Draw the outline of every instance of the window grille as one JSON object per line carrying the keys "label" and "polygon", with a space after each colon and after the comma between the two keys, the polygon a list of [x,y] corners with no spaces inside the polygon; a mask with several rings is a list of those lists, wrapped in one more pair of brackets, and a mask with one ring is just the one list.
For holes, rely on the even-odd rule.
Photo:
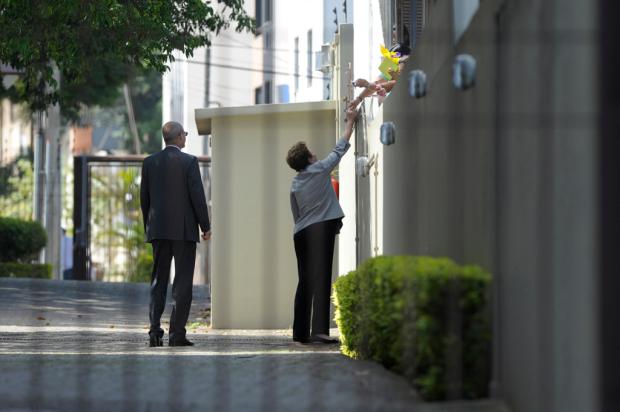
{"label": "window grille", "polygon": [[413,49],[416,47],[426,24],[428,5],[428,0],[380,0],[380,8],[382,19],[383,29],[386,46],[390,46],[395,42],[408,45]]}

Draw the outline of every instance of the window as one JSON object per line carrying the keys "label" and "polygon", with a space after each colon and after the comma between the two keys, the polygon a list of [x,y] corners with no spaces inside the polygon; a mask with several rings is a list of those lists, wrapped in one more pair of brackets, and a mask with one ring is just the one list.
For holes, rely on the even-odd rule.
{"label": "window", "polygon": [[457,43],[467,29],[479,7],[479,0],[453,0],[454,22],[454,43]]}
{"label": "window", "polygon": [[309,30],[307,34],[307,87],[312,87],[313,63],[312,39],[312,30]]}
{"label": "window", "polygon": [[256,0],[255,5],[255,13],[256,25],[258,29],[262,24],[263,22],[263,7],[262,5],[264,0]]}
{"label": "window", "polygon": [[263,86],[256,88],[254,92],[255,96],[255,104],[267,104],[272,103],[272,82],[268,80],[264,82]]}
{"label": "window", "polygon": [[255,16],[256,20],[257,34],[260,34],[262,26],[266,23],[270,22],[272,19],[272,0],[256,0],[255,7]]}
{"label": "window", "polygon": [[426,22],[427,8],[427,4],[428,0],[380,0],[380,9],[382,18],[384,39],[388,48],[396,42],[406,45],[414,49],[418,42]]}
{"label": "window", "polygon": [[289,103],[290,99],[289,92],[289,85],[287,84],[282,84],[277,86],[278,96],[278,103]]}
{"label": "window", "polygon": [[412,0],[411,3],[410,28],[409,32],[411,35],[410,41],[410,45],[411,49],[415,48],[420,38],[426,23],[427,9],[427,0]]}
{"label": "window", "polygon": [[294,87],[295,93],[297,93],[299,89],[300,65],[299,67],[299,37],[296,37],[294,41]]}
{"label": "window", "polygon": [[264,84],[264,104],[265,102],[267,104],[272,103],[272,98],[271,87],[272,89],[271,81],[266,81]]}
{"label": "window", "polygon": [[267,22],[273,21],[272,20],[272,0],[264,0],[265,20]]}
{"label": "window", "polygon": [[275,54],[273,49],[274,45],[273,36],[273,26],[267,26],[264,32],[263,39],[263,45],[264,49],[263,54],[263,68],[264,72],[263,79],[263,99],[262,103],[273,103],[273,85],[272,87],[273,79],[273,72],[275,65]]}
{"label": "window", "polygon": [[259,88],[255,88],[254,95],[255,93],[255,100],[254,98],[255,104],[261,104],[262,102],[262,87],[257,87]]}

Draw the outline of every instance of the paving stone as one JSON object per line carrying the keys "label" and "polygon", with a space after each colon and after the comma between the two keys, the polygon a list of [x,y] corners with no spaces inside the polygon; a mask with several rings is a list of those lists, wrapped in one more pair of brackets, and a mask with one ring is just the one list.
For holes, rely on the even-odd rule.
{"label": "paving stone", "polygon": [[[423,409],[436,407],[421,402],[412,387],[401,377],[372,362],[353,360],[342,355],[337,345],[314,344],[303,345],[292,342],[290,330],[211,330],[203,326],[188,332],[188,338],[196,344],[192,347],[148,347],[148,284],[116,284],[93,282],[33,280],[0,278],[0,388],[1,410],[16,411],[42,410],[49,411],[187,411],[191,410],[238,411],[438,411],[444,409]],[[208,287],[195,286],[190,321],[205,321],[205,312],[210,307]],[[504,411],[491,406],[481,409],[451,404],[446,411]],[[169,316],[169,306],[163,318]]]}

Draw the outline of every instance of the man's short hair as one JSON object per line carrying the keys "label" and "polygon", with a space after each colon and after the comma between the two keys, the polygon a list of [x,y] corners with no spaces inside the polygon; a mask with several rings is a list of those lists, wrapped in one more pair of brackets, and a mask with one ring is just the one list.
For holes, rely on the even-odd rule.
{"label": "man's short hair", "polygon": [[305,143],[306,142],[298,142],[293,146],[289,149],[286,160],[288,165],[293,169],[299,172],[307,167],[310,163],[311,153]]}
{"label": "man's short hair", "polygon": [[162,128],[162,132],[163,138],[166,143],[173,141],[175,139],[182,133],[183,129],[182,125],[177,122],[171,121],[164,124]]}

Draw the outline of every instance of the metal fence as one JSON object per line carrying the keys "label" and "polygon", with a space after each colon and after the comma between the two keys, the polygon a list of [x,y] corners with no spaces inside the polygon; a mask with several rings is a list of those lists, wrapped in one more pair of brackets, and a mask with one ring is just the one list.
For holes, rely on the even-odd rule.
{"label": "metal fence", "polygon": [[[150,282],[152,266],[152,252],[150,244],[145,243],[144,230],[140,204],[140,189],[141,167],[144,156],[103,157],[95,156],[81,156],[74,159],[74,252],[72,278],[77,279],[119,282]],[[208,244],[198,245],[195,275],[195,283],[209,283]],[[208,198],[210,192],[209,157],[199,157],[205,190]]]}

